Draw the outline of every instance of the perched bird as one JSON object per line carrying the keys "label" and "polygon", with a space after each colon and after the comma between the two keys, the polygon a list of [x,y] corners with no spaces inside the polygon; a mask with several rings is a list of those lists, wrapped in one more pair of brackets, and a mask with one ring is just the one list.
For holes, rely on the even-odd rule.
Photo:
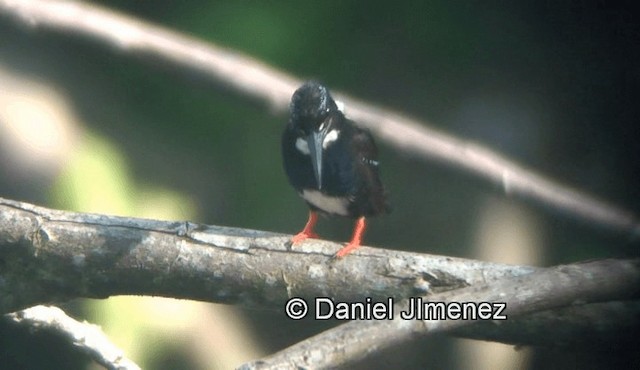
{"label": "perched bird", "polygon": [[314,229],[319,213],[341,216],[356,219],[353,236],[350,242],[336,253],[335,257],[342,257],[359,247],[366,225],[366,217],[390,212],[385,190],[379,178],[377,148],[370,134],[354,125],[339,109],[326,87],[314,81],[308,81],[294,92],[290,105],[290,118],[282,136],[282,149],[284,168],[290,183],[306,202],[310,209],[308,221],[302,231],[293,237],[292,246],[308,238],[317,238]]}

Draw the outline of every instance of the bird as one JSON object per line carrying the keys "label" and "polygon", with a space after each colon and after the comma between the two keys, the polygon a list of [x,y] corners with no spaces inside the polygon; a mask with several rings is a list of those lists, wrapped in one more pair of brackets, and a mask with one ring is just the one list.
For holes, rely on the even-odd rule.
{"label": "bird", "polygon": [[319,238],[314,229],[318,219],[318,214],[351,218],[355,220],[353,235],[349,243],[333,256],[340,259],[360,246],[365,229],[367,218],[390,212],[388,195],[380,179],[379,172],[378,150],[371,134],[367,131],[358,127],[341,111],[327,88],[320,83],[312,80],[306,82],[293,93],[290,104],[290,116],[283,133],[281,142],[284,169],[290,184],[309,206],[309,218],[303,229],[290,240],[292,246],[300,243],[308,238]]}

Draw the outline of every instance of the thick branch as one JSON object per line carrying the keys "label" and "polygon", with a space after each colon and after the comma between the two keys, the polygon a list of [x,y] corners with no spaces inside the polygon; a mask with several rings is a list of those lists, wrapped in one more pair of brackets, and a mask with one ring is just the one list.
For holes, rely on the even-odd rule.
{"label": "thick branch", "polygon": [[[299,80],[249,57],[177,33],[170,30],[101,8],[89,3],[43,0],[18,1],[14,0],[0,0],[0,14],[6,14],[21,23],[51,31],[84,35],[132,54],[140,54],[154,61],[161,61],[195,73],[226,88],[268,103],[277,111],[285,110],[294,89],[300,84]],[[640,237],[640,223],[635,215],[546,178],[507,159],[495,152],[476,144],[462,140],[430,128],[425,122],[420,122],[383,109],[342,96],[347,106],[347,113],[361,125],[370,129],[389,144],[425,159],[434,159],[489,181],[501,187],[508,195],[529,200],[534,203],[544,205],[595,225],[636,238]]]}
{"label": "thick branch", "polygon": [[22,325],[28,325],[31,329],[46,330],[52,330],[64,336],[70,343],[79,348],[97,362],[108,369],[117,370],[140,370],[139,366],[125,357],[123,352],[112,343],[104,334],[99,327],[85,322],[81,323],[68,316],[59,308],[50,306],[36,306],[17,312],[6,315],[11,320]]}
{"label": "thick branch", "polygon": [[0,259],[4,262],[0,274],[0,310],[7,312],[41,303],[84,297],[100,298],[124,294],[153,295],[280,309],[289,297],[311,298],[328,295],[340,300],[359,300],[366,296],[379,299],[408,297],[420,293],[440,291],[478,284],[504,276],[515,276],[533,272],[536,268],[495,264],[448,257],[426,255],[364,247],[347,258],[331,262],[330,258],[342,245],[328,241],[310,240],[290,251],[288,235],[234,228],[58,211],[0,198]]}
{"label": "thick branch", "polygon": [[[469,302],[502,302],[506,304],[505,314],[509,320],[518,315],[559,307],[613,299],[637,298],[640,294],[640,261],[603,260],[585,263],[560,266],[539,271],[525,276],[507,277],[491,283],[469,287],[425,297],[425,301],[450,303]],[[377,320],[354,321],[324,332],[259,361],[243,365],[242,369],[266,369],[335,368],[378,352],[382,349],[398,344],[416,337],[448,332],[472,325],[474,321],[445,319],[403,320],[398,315],[392,320]],[[395,313],[409,309],[406,301],[395,306]]]}
{"label": "thick branch", "polygon": [[[283,312],[284,304],[290,297],[301,297],[312,303],[314,297],[328,296],[340,301],[386,300],[389,296],[399,299],[482,284],[504,277],[520,276],[539,270],[531,267],[502,265],[448,257],[419,254],[364,247],[342,260],[331,261],[331,257],[342,245],[325,241],[310,240],[292,250],[287,247],[290,236],[252,230],[57,211],[0,198],[0,312],[8,312],[34,305],[83,297],[101,298],[121,294],[155,295],[275,309]],[[523,320],[519,331],[508,325],[505,330],[468,329],[457,333],[463,336],[521,344],[538,343],[549,328],[566,328],[566,332],[588,330],[593,322],[573,322],[570,317],[560,322],[533,318],[531,322]],[[615,331],[627,316],[638,317],[639,306],[625,305],[621,316],[603,315],[597,321],[597,326]],[[597,317],[598,308],[588,304],[575,313]],[[571,342],[571,335],[549,340],[548,345]]]}

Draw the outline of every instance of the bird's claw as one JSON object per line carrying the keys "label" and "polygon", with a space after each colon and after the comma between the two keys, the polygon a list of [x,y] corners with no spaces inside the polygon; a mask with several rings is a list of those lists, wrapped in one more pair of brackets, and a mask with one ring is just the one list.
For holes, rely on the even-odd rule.
{"label": "bird's claw", "polygon": [[291,242],[291,246],[298,244],[309,238],[313,238],[316,239],[320,237],[315,233],[313,232],[304,232],[304,231],[299,233],[292,237]]}
{"label": "bird's claw", "polygon": [[353,251],[359,247],[360,247],[360,243],[358,242],[351,242],[336,252],[332,257],[332,259],[336,260],[341,258],[345,256]]}

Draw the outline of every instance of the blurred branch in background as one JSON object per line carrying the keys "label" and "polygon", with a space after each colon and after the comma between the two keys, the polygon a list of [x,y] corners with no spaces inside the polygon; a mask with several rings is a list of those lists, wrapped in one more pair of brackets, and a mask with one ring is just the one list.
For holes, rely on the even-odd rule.
{"label": "blurred branch in background", "polygon": [[[87,36],[129,54],[140,55],[152,61],[162,61],[193,72],[227,89],[269,104],[274,111],[286,110],[292,92],[301,82],[297,79],[251,58],[127,16],[86,3],[63,1],[28,1],[0,0],[0,13],[5,15],[30,28],[38,28],[49,31]],[[383,140],[397,148],[424,159],[441,161],[452,167],[475,175],[501,187],[506,194],[560,211],[575,218],[636,240],[640,232],[640,226],[636,215],[546,178],[507,159],[494,151],[438,131],[421,122],[404,117],[399,114],[336,94],[345,101],[347,114],[361,125],[368,128]]]}
{"label": "blurred branch in background", "polygon": [[61,335],[75,346],[87,354],[98,363],[111,370],[140,370],[139,366],[125,357],[124,352],[111,343],[99,327],[86,322],[81,323],[66,315],[61,309],[51,306],[36,306],[30,308],[6,315],[9,319],[18,324],[23,325],[28,325],[31,329],[44,330],[52,330]]}
{"label": "blurred branch in background", "polygon": [[[449,297],[443,292],[455,290],[463,302],[479,302],[494,297],[497,301],[511,302],[504,282],[494,288],[494,281],[510,280],[510,287],[529,283],[530,274],[546,270],[531,267],[503,265],[477,261],[364,247],[345,259],[332,261],[332,255],[341,245],[315,239],[292,251],[286,247],[291,236],[244,229],[58,211],[0,198],[0,255],[5,267],[0,272],[0,307],[4,313],[32,305],[50,302],[59,302],[81,297],[98,298],[124,294],[153,295],[282,310],[284,302],[293,297],[301,297],[311,302],[314,297],[329,296],[340,302],[373,300],[386,301],[390,296],[398,300],[428,293],[430,300]],[[535,316],[491,328],[473,325],[455,335],[515,344],[568,345],[585,341],[581,333],[598,331],[594,338],[609,338],[623,326],[636,327],[639,306],[634,302],[611,302],[608,306],[580,305],[550,316]],[[586,282],[580,272],[573,284],[584,283],[574,298],[563,290],[546,292],[553,283],[545,274],[545,284],[538,285],[544,303],[514,313],[522,313],[566,306],[581,300],[585,302],[628,299],[637,295],[639,265],[632,261],[613,260],[583,265],[594,266],[593,279]],[[567,274],[557,280],[558,289],[572,290],[562,285],[575,277],[572,268],[557,268],[556,274]],[[524,305],[538,293],[532,290],[529,297],[513,304],[515,308]],[[595,320],[575,320],[588,316]],[[551,330],[560,334],[549,337]]]}

